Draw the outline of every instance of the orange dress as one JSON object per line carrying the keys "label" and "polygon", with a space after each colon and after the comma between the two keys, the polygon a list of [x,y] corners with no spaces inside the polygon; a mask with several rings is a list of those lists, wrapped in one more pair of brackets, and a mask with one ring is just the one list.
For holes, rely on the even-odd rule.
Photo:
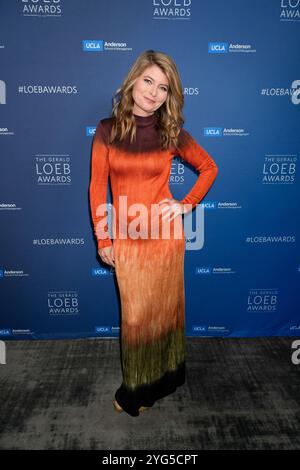
{"label": "orange dress", "polygon": [[[180,202],[190,204],[190,210],[202,200],[215,180],[218,169],[213,159],[192,137],[183,127],[179,133],[179,151],[161,150],[159,143],[159,130],[156,124],[156,114],[144,117],[134,114],[137,126],[136,142],[130,143],[130,138],[109,145],[109,136],[114,117],[105,118],[99,121],[93,140],[89,194],[94,230],[98,243],[98,249],[113,245],[115,257],[115,271],[121,299],[121,360],[123,380],[115,395],[117,402],[130,416],[139,416],[139,406],[151,407],[159,399],[174,392],[178,386],[185,383],[185,303],[184,270],[185,240],[181,214],[170,222],[162,221],[157,203],[165,198],[174,198],[169,188],[169,179],[173,156],[178,155],[195,167],[200,174],[192,189]],[[110,180],[113,198],[112,203],[113,210],[112,217],[113,232],[109,238],[107,218],[102,206],[107,203],[107,192],[108,176]]]}

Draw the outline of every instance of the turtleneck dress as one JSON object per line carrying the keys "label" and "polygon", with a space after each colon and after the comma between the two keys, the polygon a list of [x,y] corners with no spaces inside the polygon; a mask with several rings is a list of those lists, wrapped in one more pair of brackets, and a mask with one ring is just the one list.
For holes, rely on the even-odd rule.
{"label": "turtleneck dress", "polygon": [[[134,115],[137,128],[136,141],[131,144],[129,135],[121,141],[108,143],[114,117],[102,118],[97,125],[92,144],[91,177],[89,189],[91,213],[98,249],[113,245],[115,260],[115,272],[121,300],[121,315],[120,336],[122,376],[122,383],[115,393],[115,398],[124,411],[133,416],[138,416],[140,406],[152,407],[156,401],[172,393],[185,382],[185,297],[184,274],[185,238],[181,214],[171,221],[163,220],[157,204],[164,198],[174,198],[169,188],[169,180],[173,156],[178,156],[193,166],[200,175],[189,193],[178,202],[188,205],[188,213],[202,200],[215,180],[218,168],[213,159],[183,127],[180,131],[177,149],[160,149],[159,132],[155,113],[147,116]],[[113,198],[112,203],[113,234],[109,234],[107,212],[98,209],[107,202],[108,177],[110,180]]]}

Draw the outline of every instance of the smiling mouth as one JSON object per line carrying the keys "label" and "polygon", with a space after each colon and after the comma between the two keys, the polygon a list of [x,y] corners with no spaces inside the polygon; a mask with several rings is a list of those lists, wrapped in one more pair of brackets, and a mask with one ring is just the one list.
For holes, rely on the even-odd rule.
{"label": "smiling mouth", "polygon": [[151,103],[155,103],[156,102],[146,97],[144,98]]}

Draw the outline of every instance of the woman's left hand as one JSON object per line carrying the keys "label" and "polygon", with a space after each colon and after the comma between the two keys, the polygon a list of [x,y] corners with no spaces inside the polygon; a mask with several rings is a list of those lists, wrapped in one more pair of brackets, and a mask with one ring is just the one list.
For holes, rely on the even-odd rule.
{"label": "woman's left hand", "polygon": [[[161,209],[162,216],[162,220],[166,220],[169,218],[169,222],[170,221],[171,221],[176,217],[181,214],[184,214],[185,210],[184,209],[184,204],[182,204],[177,200],[173,198],[166,198],[157,203],[160,205],[165,203],[169,204]],[[171,215],[170,219],[169,217],[170,215]]]}

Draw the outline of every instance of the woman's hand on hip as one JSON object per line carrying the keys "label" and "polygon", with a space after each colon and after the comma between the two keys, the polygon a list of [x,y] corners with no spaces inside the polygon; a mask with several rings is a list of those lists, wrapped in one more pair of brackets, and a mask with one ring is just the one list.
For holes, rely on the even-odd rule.
{"label": "woman's hand on hip", "polygon": [[169,218],[169,221],[171,221],[176,217],[181,214],[185,214],[185,209],[184,204],[182,204],[177,200],[173,198],[166,198],[157,203],[160,205],[167,204],[167,205],[161,208],[162,218],[162,220],[165,220]]}

